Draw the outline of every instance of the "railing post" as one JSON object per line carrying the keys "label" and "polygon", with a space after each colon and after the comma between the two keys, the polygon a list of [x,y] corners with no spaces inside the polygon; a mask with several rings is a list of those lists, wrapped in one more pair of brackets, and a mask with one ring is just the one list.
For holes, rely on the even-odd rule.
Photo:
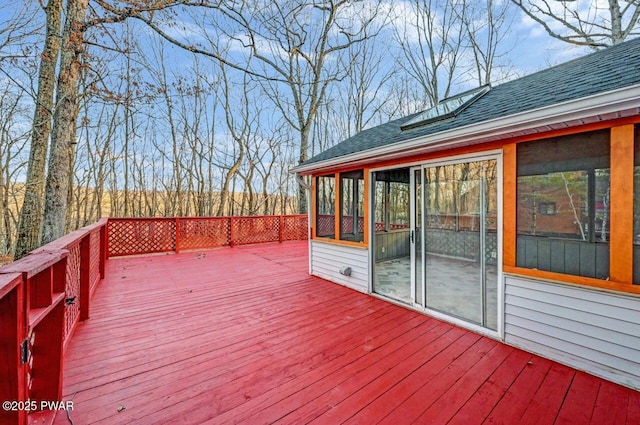
{"label": "railing post", "polygon": [[[21,274],[16,273],[12,275],[0,275],[0,321],[1,325],[0,330],[0,377],[0,400],[5,401],[12,401],[25,402],[27,398],[26,374],[25,367],[21,362],[20,347],[26,336],[25,289],[26,285]],[[2,409],[0,413],[0,423],[14,425],[27,424],[27,413],[24,409],[13,411]]]}
{"label": "railing post", "polygon": [[279,242],[282,243],[283,241],[284,222],[284,219],[282,215],[280,215],[279,218]]}
{"label": "railing post", "polygon": [[90,271],[91,267],[91,234],[90,232],[80,241],[80,289],[79,293],[80,313],[80,322],[89,319],[90,315],[91,281],[91,275]]}
{"label": "railing post", "polygon": [[229,234],[230,238],[229,242],[229,246],[232,247],[234,246],[234,239],[233,222],[233,218],[231,215],[229,218]]}
{"label": "railing post", "polygon": [[180,230],[180,221],[179,217],[176,217],[175,220],[175,250],[176,254],[179,253],[179,248],[180,236],[179,238]]}
{"label": "railing post", "polygon": [[100,278],[104,280],[105,274],[106,261],[108,257],[108,248],[109,250],[108,241],[108,219],[100,229],[100,259],[99,268]]}

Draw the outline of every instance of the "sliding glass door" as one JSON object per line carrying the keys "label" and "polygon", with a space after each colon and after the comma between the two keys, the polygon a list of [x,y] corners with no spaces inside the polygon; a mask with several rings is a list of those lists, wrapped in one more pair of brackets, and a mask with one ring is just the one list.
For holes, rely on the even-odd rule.
{"label": "sliding glass door", "polygon": [[411,232],[412,290],[416,304],[493,330],[497,330],[498,246],[498,168],[496,158],[487,160],[428,166],[412,169],[411,179],[412,209]]}

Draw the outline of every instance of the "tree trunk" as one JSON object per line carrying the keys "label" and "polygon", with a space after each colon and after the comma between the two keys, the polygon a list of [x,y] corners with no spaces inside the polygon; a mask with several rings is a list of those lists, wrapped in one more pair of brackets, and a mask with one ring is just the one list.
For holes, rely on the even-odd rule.
{"label": "tree trunk", "polygon": [[[299,155],[299,164],[301,164],[308,160],[308,150],[310,133],[309,132],[309,126],[302,128],[301,135],[301,139]],[[298,210],[299,214],[307,214],[307,192],[305,188],[301,185],[297,183],[298,189]]]}
{"label": "tree trunk", "polygon": [[51,153],[49,159],[45,196],[44,225],[42,239],[43,245],[64,235],[66,214],[68,206],[67,201],[67,195],[69,188],[69,178],[76,139],[76,123],[78,112],[78,96],[81,53],[83,48],[84,17],[89,0],[69,0],[67,7],[67,12],[60,67],[57,86],[56,105],[51,143]]}
{"label": "tree trunk", "polygon": [[38,81],[38,90],[31,137],[31,146],[25,188],[25,194],[19,222],[15,255],[16,260],[25,256],[31,251],[40,246],[44,215],[45,167],[46,163],[49,137],[51,130],[51,119],[53,107],[53,96],[55,84],[56,67],[60,51],[60,34],[62,6],[62,0],[49,0],[45,9],[47,17],[45,46],[41,58]]}

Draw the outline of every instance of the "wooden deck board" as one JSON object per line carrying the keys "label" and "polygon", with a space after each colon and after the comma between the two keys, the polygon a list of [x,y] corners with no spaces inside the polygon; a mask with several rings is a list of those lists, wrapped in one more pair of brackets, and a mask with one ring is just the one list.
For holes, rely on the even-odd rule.
{"label": "wooden deck board", "polygon": [[[281,423],[285,424],[396,423],[640,423],[640,399],[636,392],[549,361],[426,316],[308,275],[307,242],[283,243],[115,259],[107,263],[107,275],[96,291],[90,320],[80,324],[68,348],[64,368],[64,400],[74,400],[73,420],[82,424],[184,424]],[[55,424],[68,424],[66,416],[58,414]]]}

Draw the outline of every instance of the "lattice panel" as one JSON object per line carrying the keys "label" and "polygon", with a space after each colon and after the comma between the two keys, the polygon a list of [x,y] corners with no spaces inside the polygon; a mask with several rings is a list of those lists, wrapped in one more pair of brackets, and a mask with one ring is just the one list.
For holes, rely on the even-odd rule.
{"label": "lattice panel", "polygon": [[324,236],[333,235],[335,232],[335,215],[317,215],[317,221],[316,236]]}
{"label": "lattice panel", "polygon": [[175,238],[176,234],[175,219],[153,218],[148,219],[109,219],[109,257],[161,252],[168,252],[175,251]]}
{"label": "lattice panel", "polygon": [[299,215],[297,216],[282,216],[282,241],[297,240],[308,240],[308,215]]}
{"label": "lattice panel", "polygon": [[92,292],[94,288],[98,283],[100,279],[100,260],[101,256],[100,233],[100,228],[90,234],[90,287]]}
{"label": "lattice panel", "polygon": [[[80,252],[80,239],[75,244],[68,246],[69,254],[67,258],[66,273],[66,298],[71,298],[75,297],[74,303],[66,305],[65,310],[64,342],[69,337],[75,324],[78,320],[80,311],[80,265],[81,261]],[[90,296],[87,294],[82,294],[82,296]]]}
{"label": "lattice panel", "polygon": [[230,218],[179,218],[178,247],[180,250],[187,249],[195,249],[219,247],[229,245],[230,229]]}
{"label": "lattice panel", "polygon": [[233,217],[231,221],[232,225],[232,244],[239,245],[279,241],[279,217],[275,216],[264,216],[260,217]]}
{"label": "lattice panel", "polygon": [[[393,230],[404,229],[409,228],[409,224],[397,223],[390,223],[389,226],[389,230]],[[379,232],[380,231],[385,231],[385,223],[383,222],[376,222],[375,225],[375,231]],[[360,227],[361,229],[364,224],[364,223],[359,223],[359,229]]]}
{"label": "lattice panel", "polygon": [[390,230],[405,229],[409,228],[409,224],[399,223],[391,223],[389,227],[390,227]]}
{"label": "lattice panel", "polygon": [[28,353],[29,353],[27,361],[25,365],[27,391],[31,391],[33,384],[33,357],[35,341],[36,335],[34,329],[30,329],[27,339],[28,341]]}
{"label": "lattice panel", "polygon": [[342,220],[341,225],[342,225],[341,229],[342,233],[346,233],[349,234],[353,233],[353,216],[342,216]]}

